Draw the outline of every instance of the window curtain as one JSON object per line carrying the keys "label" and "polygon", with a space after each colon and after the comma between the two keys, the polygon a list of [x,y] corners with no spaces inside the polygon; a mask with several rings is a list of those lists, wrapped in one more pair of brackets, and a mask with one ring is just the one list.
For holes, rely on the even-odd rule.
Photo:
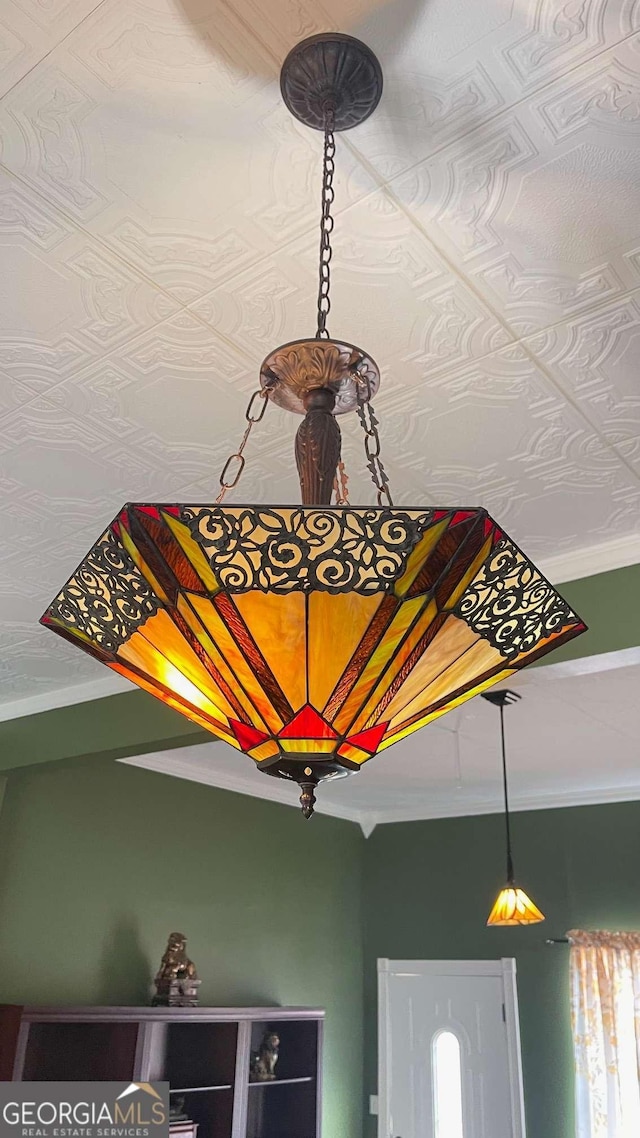
{"label": "window curtain", "polygon": [[571,930],[567,935],[570,943],[571,1010],[576,1074],[576,1138],[640,1138],[640,933]]}

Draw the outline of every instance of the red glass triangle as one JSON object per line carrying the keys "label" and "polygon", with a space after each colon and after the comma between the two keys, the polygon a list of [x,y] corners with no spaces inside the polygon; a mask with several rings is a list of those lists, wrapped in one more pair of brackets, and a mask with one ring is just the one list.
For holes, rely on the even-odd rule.
{"label": "red glass triangle", "polygon": [[238,743],[243,750],[247,751],[268,740],[270,736],[252,726],[230,719],[229,723]]}
{"label": "red glass triangle", "polygon": [[311,705],[306,704],[280,733],[279,738],[332,739],[337,738],[337,734],[332,728]]}
{"label": "red glass triangle", "polygon": [[156,519],[156,520],[160,520],[160,514],[158,509],[154,506],[138,506],[137,508],[139,512],[143,512]]}
{"label": "red glass triangle", "polygon": [[347,737],[346,742],[363,749],[374,753],[377,749],[383,737],[388,726],[388,722],[386,722]]}
{"label": "red glass triangle", "polygon": [[121,535],[120,522],[114,521],[111,526],[112,531],[120,541]]}
{"label": "red glass triangle", "polygon": [[494,523],[491,518],[487,517],[484,522],[484,532],[485,538],[492,531],[494,527]]}
{"label": "red glass triangle", "polygon": [[433,522],[440,520],[451,512],[445,509],[436,509],[433,514]]}
{"label": "red glass triangle", "polygon": [[477,510],[457,510],[454,514],[452,518],[451,524],[454,525],[458,524],[460,522],[477,515]]}
{"label": "red glass triangle", "polygon": [[163,508],[163,512],[172,516],[176,518],[180,518],[180,508],[176,506],[168,506]]}

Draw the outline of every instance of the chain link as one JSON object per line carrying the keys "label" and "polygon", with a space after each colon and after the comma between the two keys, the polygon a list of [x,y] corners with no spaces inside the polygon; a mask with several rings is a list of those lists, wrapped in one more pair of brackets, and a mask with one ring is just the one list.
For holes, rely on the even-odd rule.
{"label": "chain link", "polygon": [[381,445],[378,429],[379,422],[371,402],[371,386],[368,377],[353,369],[352,374],[356,383],[357,411],[365,436],[364,447],[367,460],[367,468],[371,474],[373,483],[377,490],[377,502],[379,506],[387,505],[394,506],[390,491],[389,482],[381,457]]}
{"label": "chain link", "polygon": [[349,505],[349,495],[348,486],[349,478],[347,474],[344,462],[339,461],[334,482],[335,504],[340,506]]}
{"label": "chain link", "polygon": [[[237,451],[231,454],[226,461],[222,470],[219,481],[221,489],[216,499],[216,504],[220,504],[224,499],[228,490],[236,486],[243,472],[245,464],[244,450],[254,425],[263,419],[271,393],[277,382],[277,378],[274,374],[268,387],[261,387],[252,393],[245,414],[247,424]],[[254,413],[258,399],[263,400],[258,409],[258,413]],[[232,472],[229,480],[230,471]]]}
{"label": "chain link", "polygon": [[335,197],[333,182],[335,168],[334,109],[329,106],[325,112],[324,148],[323,161],[321,229],[319,271],[319,284],[317,308],[317,326],[316,339],[330,338],[326,324],[331,305],[330,300],[330,264],[332,256],[331,235],[334,225],[334,221],[331,210]]}

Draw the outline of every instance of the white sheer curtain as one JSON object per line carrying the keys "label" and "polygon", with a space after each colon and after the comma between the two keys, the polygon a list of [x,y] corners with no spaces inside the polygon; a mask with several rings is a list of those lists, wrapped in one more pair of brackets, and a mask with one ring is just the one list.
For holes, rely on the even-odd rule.
{"label": "white sheer curtain", "polygon": [[576,1138],[640,1138],[640,933],[572,931],[568,933],[570,944],[571,1006],[576,1078]]}

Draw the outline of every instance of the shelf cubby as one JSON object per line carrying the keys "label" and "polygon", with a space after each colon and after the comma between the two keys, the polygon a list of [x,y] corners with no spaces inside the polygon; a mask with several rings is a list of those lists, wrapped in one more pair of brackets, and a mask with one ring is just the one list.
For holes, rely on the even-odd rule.
{"label": "shelf cubby", "polygon": [[[288,1008],[192,1008],[80,1007],[58,1008],[0,1005],[0,1073],[4,1079],[62,1081],[169,1082],[171,1103],[186,1121],[175,1120],[174,1138],[320,1138],[320,1110],[323,1013],[322,1009]],[[266,1033],[278,1034],[280,1042],[274,1080],[253,1082],[250,1075],[252,1053],[257,1052]]]}

